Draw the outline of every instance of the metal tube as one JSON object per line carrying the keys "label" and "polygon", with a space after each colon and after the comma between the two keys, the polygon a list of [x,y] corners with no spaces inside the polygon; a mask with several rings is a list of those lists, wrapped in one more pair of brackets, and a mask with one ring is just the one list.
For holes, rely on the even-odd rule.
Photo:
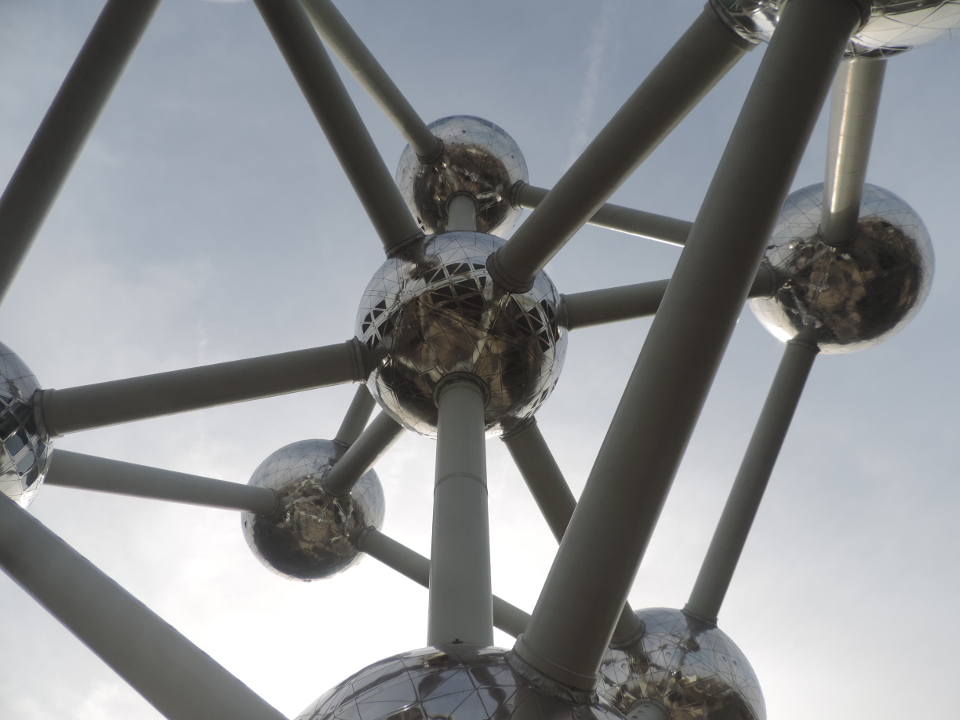
{"label": "metal tube", "polygon": [[6,573],[163,715],[171,720],[208,720],[212,718],[230,718],[234,720],[284,720],[282,715],[205,653],[8,498],[0,494],[0,565]]}
{"label": "metal tube", "polygon": [[58,390],[48,389],[39,392],[34,399],[38,423],[50,437],[138,420],[351,382],[364,380],[363,359],[359,345],[354,339],[341,344],[112,381]]}
{"label": "metal tube", "polygon": [[254,0],[259,10],[366,211],[388,255],[410,240],[422,235],[331,61],[298,0]]}
{"label": "metal tube", "polygon": [[857,57],[843,62],[834,83],[832,96],[823,213],[821,221],[821,236],[830,245],[842,245],[854,239],[857,232],[861,200],[880,100],[886,63],[884,58]]}
{"label": "metal tube", "polygon": [[[566,318],[566,326],[569,330],[649,316],[656,314],[670,280],[660,280],[651,282],[564,295],[562,297]],[[767,264],[762,264],[748,293],[748,297],[770,297],[776,291],[777,283],[775,272]]]}
{"label": "metal tube", "polygon": [[271,514],[278,508],[277,494],[271,489],[197,476],[57,449],[52,452],[50,465],[44,480],[45,484],[192,504],[264,514]]}
{"label": "metal tube", "polygon": [[538,273],[547,263],[706,94],[752,46],[728,28],[708,6],[557,183],[506,244],[494,253],[488,263],[492,276],[504,288],[513,292],[527,291]]}
{"label": "metal tube", "polygon": [[402,434],[405,429],[382,410],[379,414],[322,479],[321,483],[324,490],[335,497],[347,496],[354,486],[367,471],[380,459]]}
{"label": "metal tube", "polygon": [[586,689],[593,687],[599,665],[722,356],[845,47],[861,16],[854,0],[792,0],[787,3],[649,333],[550,572],[527,629],[514,648],[523,660],[559,682]]}
{"label": "metal tube", "polygon": [[476,216],[477,212],[477,201],[470,193],[459,192],[452,195],[447,201],[447,230],[451,232],[456,231],[463,231],[476,232],[477,228]]}
{"label": "metal tube", "polygon": [[159,0],[108,0],[10,180],[0,201],[0,303],[7,293],[36,236],[109,97],[159,4]]}
{"label": "metal tube", "polygon": [[[693,224],[690,222],[609,203],[605,203],[586,221],[589,224],[674,245],[683,246]],[[550,191],[546,189],[519,182],[513,192],[512,202],[519,207],[529,209],[536,209]]]}
{"label": "metal tube", "polygon": [[[429,586],[430,560],[378,531],[372,527],[368,527],[360,537],[357,544],[359,550],[367,554],[426,588]],[[529,619],[529,614],[494,595],[493,600],[493,623],[495,627],[515,638],[523,631]]]}
{"label": "metal tube", "polygon": [[375,400],[365,385],[361,384],[358,388],[338,431],[334,440],[343,445],[349,447],[357,440],[365,428],[376,405]]}
{"label": "metal tube", "polygon": [[423,121],[346,20],[330,0],[302,0],[307,13],[314,26],[328,45],[361,85],[381,108],[424,162],[432,162],[442,150],[442,143],[432,134]]}
{"label": "metal tube", "polygon": [[787,343],[784,354],[741,465],[685,610],[709,623],[716,624],[719,611],[736,567],[814,361],[819,351],[817,345],[801,340],[793,340]]}
{"label": "metal tube", "polygon": [[428,624],[428,644],[433,646],[460,643],[487,647],[493,645],[492,602],[485,454],[484,411],[486,390],[479,379],[467,374],[449,375],[436,391],[438,410],[436,475],[431,552]]}

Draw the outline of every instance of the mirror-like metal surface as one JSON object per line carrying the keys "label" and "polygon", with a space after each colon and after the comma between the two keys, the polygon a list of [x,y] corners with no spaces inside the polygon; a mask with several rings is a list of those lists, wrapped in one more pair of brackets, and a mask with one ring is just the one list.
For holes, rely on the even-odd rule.
{"label": "mirror-like metal surface", "polygon": [[501,235],[513,227],[523,209],[513,207],[510,201],[511,190],[517,181],[528,182],[528,174],[526,162],[516,142],[500,127],[486,120],[471,116],[452,116],[432,122],[427,128],[444,143],[440,158],[430,163],[421,163],[415,151],[409,144],[402,153],[397,172],[396,181],[411,211],[426,234],[441,233],[447,230],[447,201],[456,192],[469,192],[477,201],[477,231]]}
{"label": "mirror-like metal surface", "polygon": [[609,702],[628,717],[632,707],[643,698],[658,700],[669,710],[672,720],[764,720],[766,716],[764,700],[756,675],[746,658],[730,638],[716,627],[711,627],[674,609],[656,608],[636,612],[645,629],[639,639],[625,648],[608,650],[601,664],[598,691],[601,698]]}
{"label": "mirror-like metal surface", "polygon": [[[960,0],[872,0],[869,21],[853,36],[847,54],[871,56],[885,56],[956,37],[960,31]],[[724,22],[742,37],[754,43],[768,41],[775,28],[785,0],[710,0],[711,4]]]}
{"label": "mirror-like metal surface", "polygon": [[620,720],[621,715],[603,702],[579,703],[543,693],[512,669],[505,660],[506,650],[462,645],[442,648],[429,647],[404,653],[375,663],[355,674],[327,692],[300,714],[296,720]]}
{"label": "mirror-like metal surface", "polygon": [[51,445],[43,440],[36,424],[32,399],[34,394],[40,387],[36,378],[23,361],[7,346],[0,342],[0,491],[24,508],[29,506],[38,492],[47,469]]}
{"label": "mirror-like metal surface", "polygon": [[241,519],[244,536],[255,556],[270,570],[289,579],[308,581],[331,577],[358,563],[363,558],[351,538],[368,526],[382,528],[385,510],[384,490],[372,469],[363,475],[349,495],[337,498],[330,495],[321,488],[321,479],[344,453],[344,447],[327,440],[303,440],[283,447],[264,460],[251,477],[248,484],[273,489],[278,493],[280,509],[270,516],[244,513]]}
{"label": "mirror-like metal surface", "polygon": [[437,412],[433,392],[439,380],[453,372],[473,373],[485,381],[491,397],[485,409],[485,431],[498,435],[535,412],[556,386],[565,356],[567,331],[559,322],[560,297],[550,279],[541,271],[530,291],[513,295],[492,283],[485,264],[489,255],[503,244],[500,239],[479,233],[455,232],[430,237],[405,249],[399,257],[388,259],[372,279],[363,295],[356,323],[356,336],[368,350],[376,365],[367,382],[371,392],[385,410],[406,427],[423,435],[436,436]]}
{"label": "mirror-like metal surface", "polygon": [[823,203],[823,184],[818,184],[794,192],[787,199],[765,256],[778,275],[781,285],[773,297],[750,299],[750,307],[763,325],[782,342],[794,338],[803,328],[813,328],[820,351],[830,354],[847,353],[878,345],[902,329],[916,314],[928,294],[933,277],[934,259],[930,237],[921,219],[903,200],[886,190],[867,184],[861,202],[858,234],[851,242],[836,247],[826,243],[819,232]]}

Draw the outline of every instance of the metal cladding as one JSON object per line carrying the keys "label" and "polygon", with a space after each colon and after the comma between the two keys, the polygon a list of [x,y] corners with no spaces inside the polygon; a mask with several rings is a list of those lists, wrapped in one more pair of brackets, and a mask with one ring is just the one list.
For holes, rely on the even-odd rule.
{"label": "metal cladding", "polygon": [[296,720],[454,720],[621,720],[623,716],[603,702],[582,703],[543,693],[511,668],[505,660],[505,649],[452,646],[448,648],[429,647],[401,654],[375,663],[355,674],[327,692],[300,714]]}
{"label": "metal cladding", "polygon": [[775,270],[781,283],[773,297],[750,299],[751,309],[765,327],[780,340],[787,341],[806,328],[811,329],[822,352],[835,354],[851,352],[880,344],[903,328],[917,312],[928,294],[933,277],[934,257],[929,235],[921,219],[901,198],[876,186],[865,185],[860,208],[859,233],[849,242],[840,246],[830,246],[821,238],[819,229],[823,202],[823,184],[818,184],[795,192],[787,198],[765,258]]}
{"label": "metal cladding", "polygon": [[525,160],[516,142],[500,127],[486,120],[471,116],[450,116],[436,121],[428,126],[429,130],[443,142],[443,149],[439,159],[426,163],[422,162],[409,144],[402,153],[397,172],[396,181],[406,202],[423,230],[429,234],[446,232],[447,228],[447,202],[452,195],[459,192],[470,193],[477,202],[477,231],[501,235],[513,227],[523,209],[513,207],[510,201],[511,190],[518,181],[527,182],[529,178]]}
{"label": "metal cladding", "polygon": [[32,397],[40,386],[35,376],[21,359],[5,345],[0,342],[0,491],[25,508],[31,504],[41,485],[47,468],[50,451],[50,444],[44,441],[36,425]]}
{"label": "metal cladding", "polygon": [[729,637],[717,628],[709,626],[675,609],[658,608],[638,611],[637,616],[645,628],[640,638],[626,648],[608,650],[601,664],[598,692],[601,697],[629,717],[630,710],[640,699],[647,698],[663,702],[673,720],[764,720],[766,716],[765,704],[757,678],[747,659]]}
{"label": "metal cladding", "polygon": [[[873,0],[870,4],[870,18],[854,36],[847,51],[848,55],[876,56],[880,57],[899,53],[915,47],[950,39],[960,33],[960,0]],[[753,43],[769,41],[786,0],[710,0],[711,4],[724,22],[742,37]]]}
{"label": "metal cladding", "polygon": [[529,292],[514,294],[497,287],[487,273],[486,260],[503,243],[500,239],[480,233],[454,232],[429,237],[411,246],[399,257],[388,259],[371,280],[361,300],[355,332],[376,365],[367,382],[370,391],[384,409],[405,427],[427,436],[436,436],[437,410],[433,393],[440,380],[451,373],[466,372],[476,375],[486,384],[490,397],[484,412],[487,434],[501,434],[517,422],[532,415],[554,389],[563,364],[568,332],[559,322],[560,297],[550,279],[541,271]]}
{"label": "metal cladding", "polygon": [[362,557],[352,541],[353,535],[370,526],[382,529],[385,507],[383,489],[374,471],[364,474],[347,497],[332,497],[321,488],[321,479],[343,454],[346,447],[324,440],[303,440],[283,447],[262,462],[249,481],[250,485],[273,489],[278,493],[279,510],[271,516],[243,513],[241,520],[245,539],[257,558],[270,570],[289,579],[308,581],[331,577],[358,563]]}

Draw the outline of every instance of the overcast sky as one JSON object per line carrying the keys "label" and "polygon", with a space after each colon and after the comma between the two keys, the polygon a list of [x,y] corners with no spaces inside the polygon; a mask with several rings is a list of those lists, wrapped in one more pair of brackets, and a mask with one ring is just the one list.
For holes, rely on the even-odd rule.
{"label": "overcast sky", "polygon": [[[43,386],[57,388],[345,341],[351,336],[359,295],[383,258],[379,242],[253,4],[164,0],[0,312],[0,337],[33,369]],[[956,315],[960,307],[956,169],[960,163],[960,44],[947,43],[890,59],[868,180],[903,196],[927,222],[937,255],[937,273],[928,303],[910,326],[886,345],[853,355],[818,359],[721,616],[720,625],[739,645],[758,673],[771,720],[943,717],[954,715],[960,629],[956,608],[960,538],[957,446]],[[290,717],[333,685],[372,661],[425,645],[426,591],[370,560],[331,580],[301,585],[270,574],[248,552],[236,513],[47,487],[29,511]],[[532,184],[550,187],[701,10],[702,0],[569,2],[341,2],[344,13],[427,121],[453,114],[477,114],[506,128],[525,153]],[[629,599],[635,608],[684,605],[783,348],[745,310]],[[333,437],[355,389],[344,386],[72,435],[56,442],[60,448],[245,483],[265,456],[294,440]],[[12,582],[0,579],[0,717],[18,720],[154,720],[160,716]],[[100,9],[97,0],[0,0],[0,178],[9,178]],[[556,392],[538,414],[540,425],[574,491],[579,494],[650,324],[646,320],[574,332]],[[617,193],[618,203],[693,220],[762,54],[762,47],[748,55]],[[500,441],[488,441],[494,589],[500,596],[531,611],[556,547]],[[668,277],[679,249],[587,227],[546,268],[562,293]],[[428,554],[434,442],[407,434],[376,468],[387,493],[386,533]],[[392,172],[405,143],[351,79],[346,82]],[[822,181],[826,129],[821,121],[793,187]]]}

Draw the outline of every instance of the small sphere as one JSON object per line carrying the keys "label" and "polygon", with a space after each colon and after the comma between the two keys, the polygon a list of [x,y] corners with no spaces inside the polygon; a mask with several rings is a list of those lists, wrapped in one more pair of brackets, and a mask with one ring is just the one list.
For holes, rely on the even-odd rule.
{"label": "small sphere", "polygon": [[431,234],[447,231],[447,202],[455,192],[470,193],[477,201],[477,231],[502,235],[512,227],[522,211],[510,203],[511,190],[518,181],[528,182],[528,173],[525,160],[515,141],[500,127],[486,120],[471,116],[453,116],[438,120],[428,126],[432,133],[442,141],[443,149],[439,159],[426,164],[422,163],[413,148],[408,145],[401,156],[396,179],[403,196],[424,232]]}
{"label": "small sphere", "polygon": [[654,699],[664,704],[673,720],[764,720],[766,716],[764,699],[755,673],[744,655],[726,634],[675,609],[655,608],[636,612],[645,629],[639,639],[626,648],[608,650],[601,664],[598,694],[625,715],[642,698]]}
{"label": "small sphere", "polygon": [[479,233],[451,232],[426,238],[410,247],[399,257],[388,259],[371,280],[361,300],[356,323],[356,337],[364,344],[376,366],[366,382],[372,394],[389,414],[406,427],[424,435],[435,436],[437,419],[434,390],[441,379],[452,372],[467,372],[479,376],[490,391],[485,413],[486,432],[498,435],[534,413],[555,387],[563,364],[567,339],[566,329],[559,323],[560,297],[550,279],[541,271],[529,292],[514,294],[503,290],[490,279],[486,266],[487,257],[503,243],[497,238]]}
{"label": "small sphere", "polygon": [[324,694],[298,716],[297,720],[424,720],[432,719],[474,720],[624,720],[614,709],[599,701],[579,702],[545,694],[509,666],[505,658],[506,651],[498,648],[481,648],[459,645],[442,648],[429,647],[404,653],[375,663],[355,674]]}
{"label": "small sphere", "polygon": [[812,333],[822,353],[847,353],[878,345],[902,329],[915,315],[927,296],[933,277],[934,259],[930,238],[922,221],[904,201],[892,193],[872,185],[865,186],[860,209],[859,232],[852,241],[841,246],[829,246],[819,235],[823,200],[823,184],[793,192],[786,201],[765,256],[776,272],[781,283],[773,298],[753,298],[749,305],[762,324],[781,341],[787,341],[806,328]]}
{"label": "small sphere", "polygon": [[[854,36],[846,54],[880,57],[899,53],[914,47],[931,44],[954,37],[960,32],[960,0],[872,0],[869,19]],[[741,36],[751,42],[769,41],[786,0],[709,0],[722,20]]]}
{"label": "small sphere", "polygon": [[49,443],[42,438],[35,421],[33,405],[33,395],[40,387],[36,378],[23,361],[5,345],[0,342],[0,491],[24,508],[31,504],[41,485],[46,472],[51,448]]}
{"label": "small sphere", "polygon": [[322,477],[345,452],[345,446],[326,440],[305,440],[282,447],[262,462],[249,481],[250,485],[273,489],[278,493],[280,506],[277,512],[270,516],[247,513],[242,514],[242,527],[246,541],[257,558],[270,570],[289,579],[308,581],[331,577],[358,563],[363,557],[352,541],[354,534],[370,526],[380,529],[384,521],[385,502],[381,483],[372,469],[363,475],[348,496],[338,498],[327,493],[321,486]]}

